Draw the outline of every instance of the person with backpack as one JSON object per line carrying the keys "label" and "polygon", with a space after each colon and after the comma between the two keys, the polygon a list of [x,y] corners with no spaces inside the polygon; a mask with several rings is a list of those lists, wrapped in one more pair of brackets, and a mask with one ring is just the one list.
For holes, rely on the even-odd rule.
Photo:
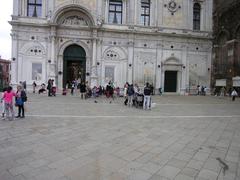
{"label": "person with backpack", "polygon": [[19,85],[18,87],[17,85],[17,89],[15,101],[16,105],[18,108],[18,116],[15,117],[17,118],[25,118],[25,115],[24,104],[27,100],[26,92],[21,88],[23,87]]}

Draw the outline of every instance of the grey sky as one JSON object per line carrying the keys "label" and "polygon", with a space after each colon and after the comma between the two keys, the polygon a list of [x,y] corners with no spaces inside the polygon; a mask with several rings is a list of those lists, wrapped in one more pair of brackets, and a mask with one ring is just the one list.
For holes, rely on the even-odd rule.
{"label": "grey sky", "polygon": [[0,0],[0,54],[3,59],[10,59],[11,57],[11,37],[10,35],[11,31],[11,27],[9,23],[7,22],[11,20],[11,16],[13,7],[13,0]]}

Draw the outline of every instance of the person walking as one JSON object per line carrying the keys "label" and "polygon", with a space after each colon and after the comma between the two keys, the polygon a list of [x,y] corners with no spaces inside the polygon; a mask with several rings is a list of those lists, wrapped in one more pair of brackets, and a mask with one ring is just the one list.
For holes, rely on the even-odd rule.
{"label": "person walking", "polygon": [[126,84],[124,86],[124,90],[123,95],[125,100],[124,103],[126,106],[128,104],[128,100],[127,91],[129,85],[127,81]]}
{"label": "person walking", "polygon": [[231,94],[232,98],[232,101],[235,101],[236,96],[238,96],[238,94],[236,90],[234,88]]}
{"label": "person walking", "polygon": [[48,91],[48,96],[52,96],[52,80],[50,79],[49,78],[47,87]]}
{"label": "person walking", "polygon": [[149,87],[149,83],[147,82],[145,87],[144,90],[144,100],[143,109],[146,110],[150,110],[151,108],[151,103],[150,105],[151,101],[151,88]]}
{"label": "person walking", "polygon": [[34,81],[32,85],[33,89],[33,93],[35,93],[35,92],[37,85],[35,81]]}
{"label": "person walking", "polygon": [[[12,91],[12,87],[10,86],[9,86],[6,91],[5,91],[3,95],[3,99],[5,104],[4,103],[5,108],[6,118],[10,120],[14,120],[14,116],[13,103],[13,97],[16,96],[15,92]],[[11,112],[11,117],[10,115]]]}
{"label": "person walking", "polygon": [[27,97],[25,92],[22,88],[21,86],[17,86],[16,99],[15,98],[16,104],[18,107],[18,116],[15,117],[17,118],[25,118],[24,104],[27,100]]}

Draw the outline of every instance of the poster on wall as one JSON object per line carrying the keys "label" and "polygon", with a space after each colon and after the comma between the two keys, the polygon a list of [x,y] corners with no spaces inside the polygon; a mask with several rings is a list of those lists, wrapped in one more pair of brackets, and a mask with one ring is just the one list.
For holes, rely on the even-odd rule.
{"label": "poster on wall", "polygon": [[42,64],[40,63],[32,63],[32,80],[39,81],[43,80],[42,79]]}
{"label": "poster on wall", "polygon": [[108,66],[106,67],[105,68],[105,82],[108,83],[110,81],[114,82],[114,69],[116,69],[112,66]]}

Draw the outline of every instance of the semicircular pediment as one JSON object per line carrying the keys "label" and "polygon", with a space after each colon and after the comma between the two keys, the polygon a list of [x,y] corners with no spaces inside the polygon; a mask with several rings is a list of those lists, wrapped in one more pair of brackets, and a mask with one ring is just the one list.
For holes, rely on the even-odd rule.
{"label": "semicircular pediment", "polygon": [[53,18],[53,21],[55,21],[55,23],[61,26],[65,26],[80,27],[89,27],[94,25],[94,23],[92,18],[90,14],[85,10],[79,6],[66,6],[68,7],[63,7],[58,10],[55,14]]}
{"label": "semicircular pediment", "polygon": [[163,63],[166,65],[182,65],[178,59],[174,58],[170,58],[168,59]]}
{"label": "semicircular pediment", "polygon": [[62,18],[62,21],[57,24],[68,26],[89,26],[89,24],[87,20],[83,17],[78,15],[73,15],[68,17]]}
{"label": "semicircular pediment", "polygon": [[67,26],[84,26],[88,27],[90,25],[90,21],[89,19],[84,13],[76,11],[72,11],[65,13],[61,16],[59,18],[57,22],[57,24]]}

